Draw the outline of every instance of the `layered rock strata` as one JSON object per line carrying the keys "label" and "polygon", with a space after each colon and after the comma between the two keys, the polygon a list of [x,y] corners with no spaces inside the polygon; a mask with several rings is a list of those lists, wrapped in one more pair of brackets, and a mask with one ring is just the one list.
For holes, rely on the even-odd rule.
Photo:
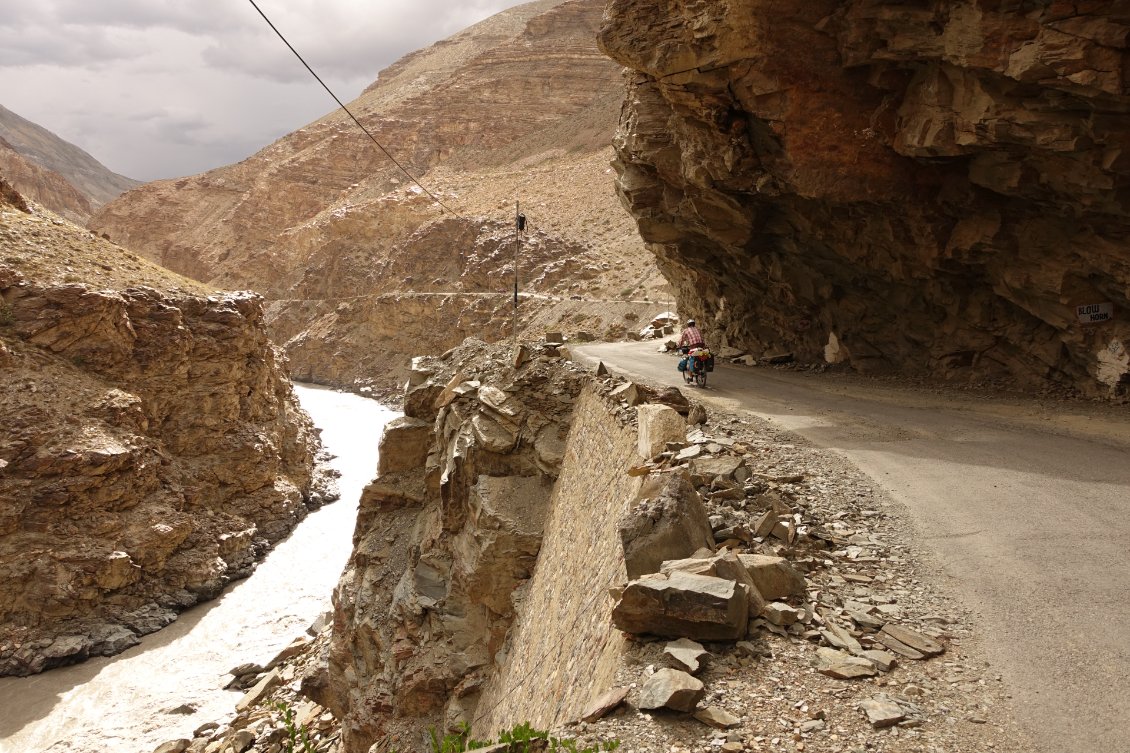
{"label": "layered rock strata", "polygon": [[217,595],[228,581],[242,576],[322,498],[324,481],[314,475],[316,436],[285,378],[285,364],[267,339],[261,298],[245,293],[218,294],[143,261],[24,202],[0,180],[0,406],[0,674],[25,675],[92,656],[113,654],[138,643],[138,637],[169,624],[180,610]]}
{"label": "layered rock strata", "polygon": [[759,0],[715,2],[612,0],[599,35],[602,49],[633,72],[616,143],[620,195],[676,288],[682,309],[697,315],[714,341],[873,371],[894,369],[964,379],[999,378],[1026,385],[1066,384],[1093,395],[1124,391],[1130,382],[1127,307],[1130,302],[1130,166],[1128,144],[1130,6],[1123,2],[1043,3],[933,2],[908,4],[891,0]]}
{"label": "layered rock strata", "polygon": [[[405,373],[410,356],[444,351],[470,334],[488,340],[509,336],[515,252],[515,202],[529,220],[517,266],[521,290],[520,329],[547,311],[560,312],[547,326],[600,333],[626,324],[602,302],[582,310],[558,306],[560,299],[620,300],[653,297],[664,283],[631,221],[616,202],[609,163],[622,89],[619,68],[598,51],[595,41],[603,0],[545,0],[516,7],[393,64],[349,107],[387,148],[447,206],[443,209],[395,167],[348,117],[338,111],[287,136],[243,162],[184,179],[147,184],[99,211],[90,226],[137,252],[183,274],[224,287],[255,289],[266,296],[273,337],[286,348],[297,373],[320,382],[351,386],[358,378],[391,385]],[[653,316],[655,306],[643,304],[633,312],[642,318]]]}

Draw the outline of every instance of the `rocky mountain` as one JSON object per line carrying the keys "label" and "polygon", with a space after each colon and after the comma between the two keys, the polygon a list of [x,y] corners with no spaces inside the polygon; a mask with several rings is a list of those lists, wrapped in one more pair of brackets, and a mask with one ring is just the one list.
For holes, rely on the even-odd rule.
{"label": "rocky mountain", "polygon": [[118,653],[176,618],[177,612],[217,594],[226,583],[251,571],[256,561],[324,497],[324,480],[313,468],[318,442],[312,424],[298,406],[285,375],[285,363],[267,339],[262,300],[250,293],[221,293],[171,273],[36,207],[0,178],[0,441],[0,675],[25,675],[92,656]]}
{"label": "rocky mountain", "polygon": [[617,141],[619,190],[676,288],[682,310],[697,314],[716,341],[873,371],[894,369],[965,379],[1002,379],[1025,385],[1065,384],[1097,396],[1125,390],[1130,382],[1130,246],[1130,124],[1130,2],[1010,3],[849,0],[718,2],[611,0],[600,34],[602,49],[633,71]]}
{"label": "rocky mountain", "polygon": [[[346,115],[338,111],[284,138],[241,163],[182,180],[150,183],[100,210],[90,227],[177,272],[224,287],[252,287],[267,296],[272,333],[287,348],[296,376],[339,385],[386,375],[420,352],[442,352],[470,335],[493,339],[510,335],[516,200],[530,221],[518,267],[522,291],[535,294],[521,303],[522,324],[620,332],[655,307],[622,304],[623,299],[657,298],[664,283],[613,191],[610,145],[624,90],[619,68],[596,49],[595,37],[603,9],[601,0],[543,0],[514,8],[393,64],[349,108],[449,209],[439,206],[395,167]],[[581,306],[569,297],[612,302]]]}
{"label": "rocky mountain", "polygon": [[[85,221],[89,213],[141,183],[112,172],[82,149],[60,138],[48,130],[0,106],[0,147],[0,167],[7,178],[18,190],[52,210],[71,219],[78,218]],[[45,172],[33,171],[13,165],[9,149]],[[60,178],[72,187],[67,189],[59,184]],[[72,194],[77,192],[84,201],[78,201]]]}
{"label": "rocky mountain", "polygon": [[4,175],[14,189],[33,201],[76,223],[84,223],[92,211],[89,200],[62,176],[25,158],[12,148],[7,142],[0,138],[0,174]]}

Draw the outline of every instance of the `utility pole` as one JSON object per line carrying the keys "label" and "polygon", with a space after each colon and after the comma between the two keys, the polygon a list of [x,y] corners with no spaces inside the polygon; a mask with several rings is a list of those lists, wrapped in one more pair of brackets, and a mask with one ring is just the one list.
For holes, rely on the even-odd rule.
{"label": "utility pole", "polygon": [[519,261],[521,241],[521,236],[525,229],[526,217],[520,213],[520,202],[516,202],[515,213],[515,246],[513,268],[514,275],[513,294],[512,337],[514,345],[517,348],[518,340],[517,336],[519,293]]}

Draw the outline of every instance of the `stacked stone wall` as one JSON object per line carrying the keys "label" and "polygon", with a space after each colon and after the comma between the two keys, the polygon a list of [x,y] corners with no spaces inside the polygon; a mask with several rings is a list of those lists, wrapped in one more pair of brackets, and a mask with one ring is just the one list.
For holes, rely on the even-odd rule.
{"label": "stacked stone wall", "polygon": [[577,402],[562,471],[552,497],[538,563],[521,602],[518,617],[499,667],[485,688],[473,725],[475,736],[482,738],[526,721],[542,729],[579,718],[587,704],[611,687],[625,641],[611,623],[612,600],[607,590],[626,581],[623,551],[615,523],[639,495],[641,479],[629,476],[627,470],[638,462],[635,424],[617,415],[618,407],[594,383],[585,388]]}

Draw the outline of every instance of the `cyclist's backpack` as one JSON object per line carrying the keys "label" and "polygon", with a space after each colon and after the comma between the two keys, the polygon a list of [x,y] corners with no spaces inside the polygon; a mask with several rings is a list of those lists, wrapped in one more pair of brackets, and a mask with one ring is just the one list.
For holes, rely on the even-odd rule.
{"label": "cyclist's backpack", "polygon": [[685,372],[688,367],[688,359],[689,358],[685,357],[679,360],[678,367],[679,372]]}

